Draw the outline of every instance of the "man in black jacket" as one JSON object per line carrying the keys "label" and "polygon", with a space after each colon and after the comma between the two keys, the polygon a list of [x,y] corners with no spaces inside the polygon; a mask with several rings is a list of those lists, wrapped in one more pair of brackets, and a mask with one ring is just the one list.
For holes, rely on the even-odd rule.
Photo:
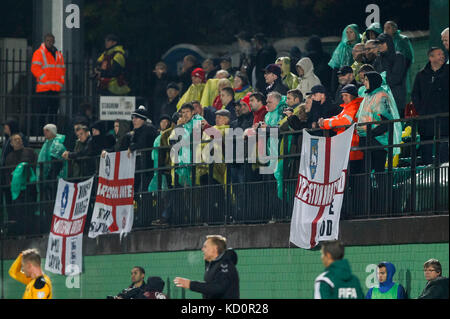
{"label": "man in black jacket", "polygon": [[[449,111],[449,65],[445,63],[445,55],[441,48],[433,47],[428,52],[428,56],[429,62],[416,76],[411,96],[412,101],[415,107],[417,112],[420,116],[441,113],[445,113]],[[427,120],[419,122],[419,132],[422,140],[433,140],[434,133],[435,129],[432,121]],[[431,164],[433,160],[432,156],[433,144],[421,145],[421,149],[423,164]],[[448,161],[448,143],[440,143],[440,163]],[[440,118],[440,133],[441,137],[448,137],[448,118]]]}
{"label": "man in black jacket", "polygon": [[406,58],[402,53],[395,51],[395,47],[393,39],[390,35],[382,33],[377,37],[379,54],[373,65],[376,71],[381,74],[382,72],[386,71],[386,81],[390,88],[394,97],[400,117],[404,117],[404,111],[406,104],[406,86],[407,64]]}
{"label": "man in black jacket", "polygon": [[202,250],[204,254],[205,268],[204,282],[194,281],[185,278],[177,277],[174,280],[175,286],[188,289],[197,292],[202,293],[204,299],[240,299],[239,286],[239,276],[236,268],[237,260],[237,254],[231,249],[227,249],[226,238],[219,235],[209,235],[203,245]]}
{"label": "man in black jacket", "polygon": [[96,159],[93,157],[100,154],[95,147],[93,140],[88,127],[83,125],[79,125],[76,129],[76,135],[78,139],[75,145],[73,152],[65,151],[62,155],[63,158],[67,160],[74,160],[72,163],[72,172],[71,177],[79,178],[88,177],[96,173]]}
{"label": "man in black jacket", "polygon": [[266,96],[271,92],[277,92],[281,94],[282,95],[286,95],[289,88],[283,84],[281,76],[281,68],[279,65],[275,64],[270,64],[265,67],[265,71],[264,76],[266,83],[267,86],[264,92]]}
{"label": "man in black jacket", "polygon": [[449,299],[449,279],[442,276],[442,267],[440,263],[437,259],[430,259],[424,263],[424,274],[427,284],[418,298],[419,299]]}
{"label": "man in black jacket", "polygon": [[[327,95],[326,90],[324,86],[319,84],[314,86],[311,88],[312,104],[310,114],[308,114],[308,122],[311,123],[310,126],[311,128],[315,128],[319,127],[316,122],[321,118],[329,118],[339,114],[342,108],[333,103]],[[312,135],[317,135],[321,136],[323,132],[313,132]]]}
{"label": "man in black jacket", "polygon": [[265,66],[275,61],[277,53],[273,46],[268,44],[267,40],[264,34],[260,33],[256,33],[252,39],[253,44],[256,52],[256,55],[252,57],[252,61],[254,61],[251,77],[252,85],[256,90],[260,92],[264,92],[266,87],[263,70]]}
{"label": "man in black jacket", "polygon": [[[133,129],[130,133],[128,152],[129,153],[136,151],[141,151],[139,157],[136,157],[136,171],[152,168],[153,166],[153,162],[151,158],[151,150],[142,151],[141,150],[152,148],[155,139],[158,135],[156,127],[147,120],[149,120],[147,111],[145,107],[141,105],[137,110],[132,113],[132,119]],[[149,173],[135,173],[135,192],[138,192],[145,188],[146,189],[150,180]],[[142,177],[142,183],[140,182]]]}

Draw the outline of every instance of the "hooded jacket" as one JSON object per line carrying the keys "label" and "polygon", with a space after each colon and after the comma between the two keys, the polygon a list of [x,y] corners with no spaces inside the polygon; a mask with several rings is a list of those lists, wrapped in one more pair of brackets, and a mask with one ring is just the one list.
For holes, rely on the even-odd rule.
{"label": "hooded jacket", "polygon": [[[350,66],[353,62],[352,50],[355,44],[361,42],[361,37],[358,26],[355,24],[350,24],[344,28],[342,35],[341,41],[338,45],[334,51],[331,59],[328,64],[332,69],[338,69],[343,66]],[[349,43],[346,32],[349,27],[355,32],[356,38],[352,43]]]}
{"label": "hooded jacket", "polygon": [[238,257],[236,253],[233,249],[227,249],[224,253],[219,256],[213,261],[205,263],[205,267],[204,282],[195,281],[191,281],[190,286],[190,290],[197,292],[202,293],[204,299],[240,299],[239,276],[236,267],[238,261]]}
{"label": "hooded jacket", "polygon": [[377,36],[384,32],[379,22],[374,22],[366,29],[362,36],[362,43],[366,43],[369,40],[367,36],[368,31],[373,31],[376,35]]}
{"label": "hooded jacket", "polygon": [[100,77],[101,77],[99,85],[101,89],[107,90],[111,93],[115,95],[124,95],[128,94],[131,90],[125,81],[124,75],[124,71],[126,66],[126,54],[124,49],[122,45],[118,44],[104,51],[97,60],[97,64],[100,66],[103,66]]}
{"label": "hooded jacket", "polygon": [[[399,118],[394,99],[391,92],[386,89],[383,82],[383,76],[374,71],[365,73],[369,83],[369,89],[364,92],[364,97],[356,116],[358,120],[358,123],[373,122],[385,120],[391,120]],[[388,124],[371,124],[372,135],[381,145],[388,145]],[[393,140],[394,144],[400,144],[401,140],[401,123],[397,121],[394,125],[394,131]],[[367,137],[366,126],[356,126],[357,134],[361,137]],[[394,154],[399,154],[399,148],[394,148]]]}
{"label": "hooded jacket", "polygon": [[311,60],[312,59],[310,59],[306,57],[299,60],[296,66],[302,68],[304,72],[303,76],[299,76],[299,84],[296,88],[301,91],[302,95],[305,97],[307,93],[309,93],[312,87],[321,83],[320,79],[314,74],[314,66]]}
{"label": "hooded jacket", "polygon": [[[407,295],[405,290],[403,286],[394,282],[393,281],[393,277],[396,271],[395,267],[392,263],[388,262],[383,262],[386,268],[387,276],[386,280],[377,287],[370,288],[366,295],[366,299],[393,299],[389,296],[396,296],[396,299],[407,299]],[[392,291],[392,289],[396,289],[396,291]]]}
{"label": "hooded jacket", "polygon": [[318,276],[315,280],[314,299],[363,299],[364,297],[359,280],[356,276],[352,274],[350,266],[346,259],[341,259],[333,262],[330,266],[326,268],[324,272]]}
{"label": "hooded jacket", "polygon": [[324,86],[325,86],[329,92],[330,88],[332,71],[328,63],[331,58],[330,54],[324,51],[323,48],[321,38],[316,35],[310,37],[305,45],[305,48],[307,52],[305,56],[311,59],[312,63],[313,62],[315,73],[319,78]]}
{"label": "hooded jacket", "polygon": [[386,34],[382,34],[381,37],[385,39],[388,48],[386,52],[382,52],[375,60],[373,66],[378,73],[386,72],[386,81],[391,89],[400,114],[402,114],[406,104],[406,85],[407,65],[405,57],[402,53],[396,51],[392,37]]}
{"label": "hooded jacket", "polygon": [[282,62],[281,68],[282,72],[282,76],[281,74],[283,84],[288,87],[289,90],[294,89],[298,86],[298,77],[294,74],[291,71],[291,59],[288,57],[281,57],[276,60],[276,63],[280,61]]}

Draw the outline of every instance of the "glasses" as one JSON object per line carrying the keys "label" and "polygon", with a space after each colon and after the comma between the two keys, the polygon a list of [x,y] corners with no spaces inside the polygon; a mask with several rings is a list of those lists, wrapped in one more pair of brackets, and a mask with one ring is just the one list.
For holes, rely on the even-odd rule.
{"label": "glasses", "polygon": [[434,269],[425,269],[424,272],[436,272],[436,270]]}
{"label": "glasses", "polygon": [[365,48],[364,51],[369,51],[376,48],[377,47],[367,47],[369,48]]}

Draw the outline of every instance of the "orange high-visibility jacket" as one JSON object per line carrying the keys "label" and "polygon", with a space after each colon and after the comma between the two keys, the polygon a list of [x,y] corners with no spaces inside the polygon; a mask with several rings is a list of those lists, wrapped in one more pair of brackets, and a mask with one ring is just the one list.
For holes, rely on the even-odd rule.
{"label": "orange high-visibility jacket", "polygon": [[[356,114],[363,99],[364,98],[358,97],[347,104],[341,104],[340,106],[344,108],[341,113],[333,117],[328,119],[324,119],[323,126],[324,129],[334,129],[339,134],[345,131],[345,128],[335,128],[338,126],[349,125],[353,124],[356,120]],[[359,160],[363,159],[363,151],[351,151],[349,159],[352,160]],[[352,141],[351,146],[355,147],[359,145],[359,137],[356,133],[356,128],[352,137]]]}
{"label": "orange high-visibility jacket", "polygon": [[65,81],[65,72],[66,70],[62,53],[59,51],[55,51],[56,60],[53,56],[47,49],[44,43],[42,43],[39,49],[34,52],[32,59],[31,71],[35,77],[37,81],[36,92],[57,91],[57,92],[61,91]]}

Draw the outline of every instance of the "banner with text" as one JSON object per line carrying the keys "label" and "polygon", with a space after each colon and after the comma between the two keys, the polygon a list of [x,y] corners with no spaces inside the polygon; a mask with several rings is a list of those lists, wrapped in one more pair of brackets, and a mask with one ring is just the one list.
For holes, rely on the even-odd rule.
{"label": "banner with text", "polygon": [[45,269],[53,273],[64,275],[75,275],[82,272],[82,246],[83,234],[93,181],[93,177],[88,180],[78,183],[69,183],[60,178],[58,182],[58,188],[55,203],[51,229],[49,236],[47,251],[46,256]]}
{"label": "banner with text", "polygon": [[310,249],[314,247],[321,241],[338,239],[340,214],[343,200],[349,156],[354,126],[354,124],[344,132],[334,137],[320,137],[312,136],[304,130],[298,180],[295,194],[293,211],[290,229],[290,242],[301,248]]}
{"label": "banner with text", "polygon": [[90,238],[94,238],[101,234],[116,233],[125,234],[131,231],[134,215],[134,207],[133,203],[134,197],[135,152],[131,153],[128,157],[128,151],[107,153],[105,157],[100,159],[98,186],[95,205],[88,235]]}
{"label": "banner with text", "polygon": [[135,109],[136,100],[135,96],[100,96],[99,112],[100,116],[100,120],[108,120],[115,121],[116,119],[123,120],[131,120],[131,114]]}

